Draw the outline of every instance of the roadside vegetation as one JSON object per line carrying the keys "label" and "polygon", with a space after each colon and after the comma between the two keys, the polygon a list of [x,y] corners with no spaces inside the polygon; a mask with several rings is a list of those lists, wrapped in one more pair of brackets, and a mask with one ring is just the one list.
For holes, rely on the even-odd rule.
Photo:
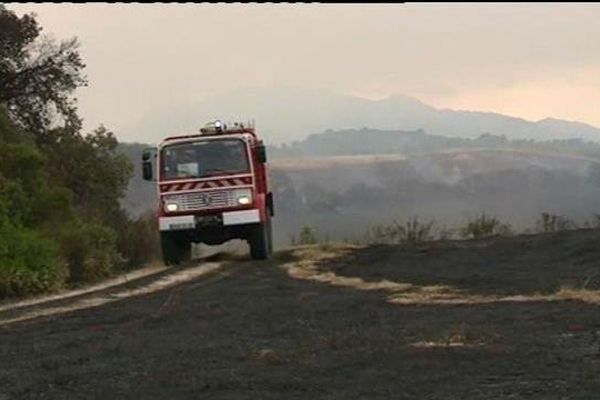
{"label": "roadside vegetation", "polygon": [[59,42],[41,35],[42,29],[32,15],[17,16],[0,4],[0,49],[0,189],[0,298],[51,291],[107,277],[120,270],[136,267],[153,255],[147,252],[156,233],[151,221],[146,215],[132,220],[120,206],[133,169],[129,160],[117,150],[118,143],[113,133],[103,125],[89,133],[83,133],[73,93],[76,89],[87,84],[83,71],[85,66],[78,52],[77,39],[71,39]]}
{"label": "roadside vegetation", "polygon": [[484,212],[482,214],[471,220],[460,230],[461,236],[466,239],[479,239],[498,235],[507,236],[511,235],[511,228],[509,224],[503,223],[497,218],[492,216],[487,216]]}
{"label": "roadside vegetation", "polygon": [[297,235],[291,235],[290,240],[292,246],[301,245],[308,245],[320,243],[322,241],[317,235],[314,228],[308,225],[304,225],[301,229]]}
{"label": "roadside vegetation", "polygon": [[537,225],[536,227],[538,232],[547,233],[552,232],[563,231],[569,229],[575,228],[576,226],[575,222],[563,216],[549,213],[542,213],[539,220],[537,221]]}
{"label": "roadside vegetation", "polygon": [[290,246],[318,244],[322,245],[336,242],[356,245],[397,244],[414,244],[442,240],[460,240],[481,239],[493,237],[506,237],[520,234],[549,233],[580,229],[595,229],[600,228],[600,214],[594,214],[591,219],[586,220],[579,224],[575,221],[567,217],[546,212],[541,213],[534,227],[521,231],[517,231],[508,223],[495,216],[489,215],[484,212],[470,219],[463,223],[452,226],[438,224],[435,220],[422,220],[418,217],[414,217],[404,220],[394,220],[387,224],[375,224],[367,227],[360,239],[351,239],[331,240],[329,236],[318,232],[314,226],[304,225],[298,233],[290,237]]}
{"label": "roadside vegetation", "polygon": [[403,222],[394,221],[387,225],[374,225],[368,228],[365,238],[368,243],[387,244],[395,244],[405,242],[422,242],[434,239],[433,232],[435,221],[430,221],[422,222],[416,217]]}

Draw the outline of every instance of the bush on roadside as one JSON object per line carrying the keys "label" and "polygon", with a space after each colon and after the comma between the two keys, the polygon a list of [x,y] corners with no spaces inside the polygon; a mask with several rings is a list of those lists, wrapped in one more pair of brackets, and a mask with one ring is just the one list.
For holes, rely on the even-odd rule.
{"label": "bush on roadside", "polygon": [[117,235],[112,229],[99,224],[79,221],[63,226],[57,237],[61,247],[61,252],[68,266],[69,272],[69,283],[76,283],[93,282],[109,276],[118,270],[123,261],[116,248]]}
{"label": "bush on roadside", "polygon": [[394,221],[388,225],[375,225],[370,227],[366,234],[366,239],[368,243],[379,244],[396,244],[404,242],[421,242],[428,241],[433,239],[432,231],[435,224],[435,221],[422,222],[416,217],[401,223]]}
{"label": "bush on roadside", "polygon": [[77,39],[59,42],[39,35],[42,30],[33,14],[20,17],[0,4],[0,26],[7,27],[0,32],[0,42],[12,50],[2,54],[0,73],[0,296],[28,294],[60,288],[64,283],[75,284],[94,281],[108,276],[125,266],[134,267],[156,246],[151,244],[157,236],[147,219],[131,219],[124,215],[120,203],[126,192],[134,168],[125,155],[120,153],[116,136],[102,125],[88,134],[82,133],[82,121],[78,115],[74,91],[87,83],[82,71],[85,66],[79,54]]}
{"label": "bush on roadside", "polygon": [[307,245],[316,244],[320,242],[315,232],[314,228],[308,225],[304,225],[301,229],[297,236],[292,234],[290,242],[292,246],[301,245]]}
{"label": "bush on roadside", "polygon": [[506,236],[510,235],[512,232],[510,225],[501,222],[498,218],[489,216],[484,213],[468,222],[461,230],[461,236],[466,239],[470,238],[477,239],[499,235]]}
{"label": "bush on roadside", "polygon": [[559,215],[551,214],[545,212],[541,214],[540,218],[537,222],[536,225],[538,232],[548,233],[562,231],[576,228],[575,222],[563,216]]}
{"label": "bush on roadside", "polygon": [[58,246],[50,240],[41,237],[33,231],[4,222],[0,222],[0,298],[11,296],[28,295],[51,291],[62,287],[68,275],[68,271],[64,262],[60,259]]}
{"label": "bush on roadside", "polygon": [[128,218],[124,212],[122,218],[128,222],[123,223],[116,227],[117,233],[117,249],[124,259],[123,267],[128,270],[138,267],[149,262],[160,258],[160,239],[156,217],[152,211],[134,218]]}

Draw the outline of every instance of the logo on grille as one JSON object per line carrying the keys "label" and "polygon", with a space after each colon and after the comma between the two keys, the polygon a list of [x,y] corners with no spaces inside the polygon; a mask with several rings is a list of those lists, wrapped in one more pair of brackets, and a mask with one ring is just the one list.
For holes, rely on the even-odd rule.
{"label": "logo on grille", "polygon": [[204,206],[210,206],[212,203],[212,199],[211,195],[207,194],[203,194],[199,196],[200,203]]}

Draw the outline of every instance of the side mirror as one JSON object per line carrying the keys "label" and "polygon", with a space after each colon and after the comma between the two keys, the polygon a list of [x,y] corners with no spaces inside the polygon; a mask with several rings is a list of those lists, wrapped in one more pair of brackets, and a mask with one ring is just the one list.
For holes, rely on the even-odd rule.
{"label": "side mirror", "polygon": [[147,161],[150,160],[151,156],[152,153],[154,149],[148,148],[150,149],[144,149],[142,155],[142,159],[143,161]]}
{"label": "side mirror", "polygon": [[153,172],[152,163],[148,161],[144,161],[142,165],[143,179],[148,181],[152,181],[153,179]]}
{"label": "side mirror", "polygon": [[149,181],[154,180],[153,173],[153,167],[152,156],[156,154],[156,148],[150,148],[148,149],[144,149],[142,156],[142,171],[143,179]]}
{"label": "side mirror", "polygon": [[266,150],[265,146],[261,144],[257,148],[257,153],[259,162],[264,163],[268,162],[267,161]]}

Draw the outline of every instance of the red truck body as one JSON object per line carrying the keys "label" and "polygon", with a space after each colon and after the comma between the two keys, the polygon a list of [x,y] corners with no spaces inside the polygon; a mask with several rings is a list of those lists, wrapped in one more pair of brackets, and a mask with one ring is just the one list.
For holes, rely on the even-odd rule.
{"label": "red truck body", "polygon": [[[273,200],[269,185],[265,148],[252,126],[247,127],[237,123],[231,128],[218,122],[202,129],[200,134],[168,137],[161,142],[156,150],[152,167],[145,166],[144,177],[156,176],[159,203],[157,209],[157,215],[165,264],[177,264],[189,258],[191,243],[220,244],[232,239],[243,239],[249,243],[252,256],[258,259],[268,258],[272,250],[272,238],[271,219],[273,215]],[[143,157],[144,163],[148,165],[150,156],[146,152]],[[157,174],[145,172],[149,168]]]}

